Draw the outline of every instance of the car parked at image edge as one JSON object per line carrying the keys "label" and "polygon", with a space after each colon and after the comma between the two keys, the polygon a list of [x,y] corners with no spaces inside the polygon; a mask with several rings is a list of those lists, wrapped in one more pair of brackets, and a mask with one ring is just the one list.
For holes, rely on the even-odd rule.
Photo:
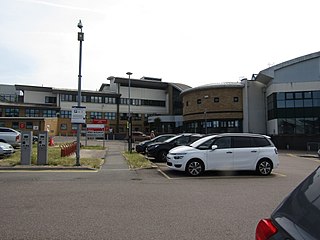
{"label": "car parked at image edge", "polygon": [[16,147],[20,147],[21,143],[21,136],[20,132],[17,131],[11,128],[4,127],[0,127],[0,142],[2,142],[7,143],[16,148]]}
{"label": "car parked at image edge", "polygon": [[7,157],[11,155],[16,151],[14,149],[10,144],[6,143],[0,142],[0,158]]}
{"label": "car parked at image edge", "polygon": [[167,154],[170,150],[171,149],[178,146],[188,145],[199,139],[203,137],[203,135],[201,134],[184,133],[168,139],[166,141],[162,142],[158,142],[150,144],[146,149],[146,152],[147,156],[150,160],[154,159],[158,161],[166,162],[166,158]]}
{"label": "car parked at image edge", "polygon": [[157,142],[163,142],[168,139],[173,137],[177,135],[173,134],[162,134],[150,140],[147,140],[143,141],[136,145],[136,151],[139,153],[145,153],[146,148],[151,144]]}
{"label": "car parked at image edge", "polygon": [[189,146],[182,146],[174,148],[167,154],[167,166],[173,170],[184,171],[193,176],[197,176],[208,170],[231,171],[247,170],[251,171],[255,171],[261,175],[269,175],[273,168],[277,168],[279,164],[277,149],[272,142],[269,137],[263,135],[240,133],[231,134],[230,132],[225,134],[219,134],[205,137],[193,143]]}
{"label": "car parked at image edge", "polygon": [[270,218],[260,220],[256,228],[256,240],[273,240],[284,239],[289,240],[293,239],[300,240],[316,240],[320,239],[320,166],[314,171],[308,177],[293,190],[272,213]]}

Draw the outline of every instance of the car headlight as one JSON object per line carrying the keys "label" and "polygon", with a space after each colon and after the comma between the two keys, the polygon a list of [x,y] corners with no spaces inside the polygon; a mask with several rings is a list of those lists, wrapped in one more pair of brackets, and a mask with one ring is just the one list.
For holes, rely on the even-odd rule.
{"label": "car headlight", "polygon": [[185,154],[186,156],[186,153],[180,153],[178,154],[172,154],[174,159],[178,160],[183,158]]}

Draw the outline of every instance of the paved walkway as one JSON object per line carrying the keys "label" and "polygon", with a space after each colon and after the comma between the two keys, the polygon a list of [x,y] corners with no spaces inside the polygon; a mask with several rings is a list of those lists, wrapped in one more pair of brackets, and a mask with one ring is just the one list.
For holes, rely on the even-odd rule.
{"label": "paved walkway", "polygon": [[127,170],[130,168],[129,167],[126,160],[125,159],[122,154],[125,150],[125,143],[124,143],[117,141],[108,141],[106,144],[107,150],[108,148],[106,155],[106,161],[103,165],[102,168],[104,170],[108,169],[119,170]]}

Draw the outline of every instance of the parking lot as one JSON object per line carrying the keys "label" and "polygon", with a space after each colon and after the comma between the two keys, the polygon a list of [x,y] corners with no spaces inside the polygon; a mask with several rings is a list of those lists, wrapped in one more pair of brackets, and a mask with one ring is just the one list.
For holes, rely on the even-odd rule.
{"label": "parking lot", "polygon": [[162,163],[157,163],[158,168],[135,170],[130,170],[116,166],[111,169],[108,165],[115,155],[125,149],[124,142],[110,142],[106,143],[110,151],[105,166],[97,172],[0,172],[0,185],[2,192],[0,199],[0,214],[5,217],[0,220],[2,227],[0,231],[1,239],[184,239],[254,239],[255,226],[261,218],[268,217],[274,209],[291,190],[319,165],[319,159],[300,152],[289,152],[279,151],[280,167],[269,176],[263,177],[251,172],[208,172],[200,177],[190,177],[183,173],[170,170]]}

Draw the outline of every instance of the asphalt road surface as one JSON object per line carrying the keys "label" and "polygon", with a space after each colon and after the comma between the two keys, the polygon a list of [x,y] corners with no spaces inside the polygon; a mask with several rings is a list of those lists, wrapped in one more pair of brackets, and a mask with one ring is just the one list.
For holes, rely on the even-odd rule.
{"label": "asphalt road surface", "polygon": [[161,163],[158,169],[130,170],[120,154],[125,148],[123,142],[106,142],[109,148],[105,164],[99,172],[45,171],[34,171],[30,172],[18,171],[0,171],[0,239],[145,239],[254,239],[256,225],[259,219],[269,216],[273,210],[288,193],[301,181],[319,165],[319,159],[306,157],[298,153],[285,152],[280,154],[280,168],[275,170],[271,176],[261,177],[251,173],[219,173],[211,172],[202,177],[196,178],[188,177],[184,174],[170,171]]}

